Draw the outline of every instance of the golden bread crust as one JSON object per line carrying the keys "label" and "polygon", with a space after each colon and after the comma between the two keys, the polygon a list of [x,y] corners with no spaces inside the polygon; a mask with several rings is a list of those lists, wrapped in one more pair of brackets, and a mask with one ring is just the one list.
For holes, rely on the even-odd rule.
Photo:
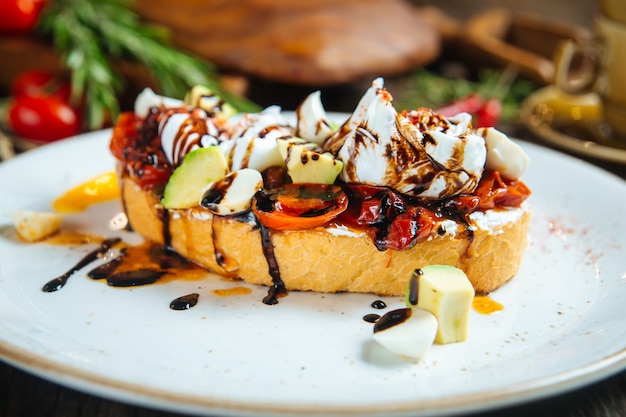
{"label": "golden bread crust", "polygon": [[[472,242],[463,232],[453,236],[443,236],[421,241],[411,249],[400,251],[388,250],[379,252],[365,233],[335,234],[323,228],[300,231],[269,231],[281,277],[287,290],[326,292],[358,292],[398,296],[404,294],[408,279],[416,268],[434,264],[449,264],[464,270],[477,293],[488,293],[500,287],[517,274],[527,243],[530,212],[526,209],[519,218],[491,230],[475,229]],[[264,253],[260,230],[255,224],[230,217],[214,216],[206,209],[200,207],[191,209],[164,211],[152,193],[143,190],[129,178],[121,178],[121,187],[126,213],[133,230],[148,239],[163,244],[168,238],[172,248],[184,257],[214,272],[250,283],[271,286],[272,280]]]}

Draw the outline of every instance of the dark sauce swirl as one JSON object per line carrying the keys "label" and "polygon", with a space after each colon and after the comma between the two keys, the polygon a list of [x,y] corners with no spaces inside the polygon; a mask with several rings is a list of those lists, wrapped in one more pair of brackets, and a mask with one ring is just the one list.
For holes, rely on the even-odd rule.
{"label": "dark sauce swirl", "polygon": [[42,292],[54,292],[60,290],[67,282],[70,277],[75,273],[96,260],[106,253],[113,246],[122,240],[118,238],[111,238],[103,241],[98,248],[90,252],[68,271],[62,275],[47,282],[42,288]]}

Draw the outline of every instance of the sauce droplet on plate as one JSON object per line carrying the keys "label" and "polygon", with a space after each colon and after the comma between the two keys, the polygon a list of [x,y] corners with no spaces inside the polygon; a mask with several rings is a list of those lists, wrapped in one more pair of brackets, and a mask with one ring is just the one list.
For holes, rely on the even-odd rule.
{"label": "sauce droplet on plate", "polygon": [[487,315],[494,314],[503,310],[504,306],[496,301],[492,299],[487,295],[482,296],[476,295],[473,300],[472,305],[474,310],[481,314]]}
{"label": "sauce droplet on plate", "polygon": [[199,293],[191,293],[177,298],[170,302],[170,309],[180,311],[189,309],[193,307],[197,304],[199,297]]}

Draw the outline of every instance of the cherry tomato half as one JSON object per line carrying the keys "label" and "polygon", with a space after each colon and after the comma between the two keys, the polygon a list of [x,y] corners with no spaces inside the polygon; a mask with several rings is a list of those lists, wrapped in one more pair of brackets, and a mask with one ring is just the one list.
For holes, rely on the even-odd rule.
{"label": "cherry tomato half", "polygon": [[335,185],[315,184],[287,184],[276,189],[260,191],[252,200],[252,209],[258,220],[266,227],[276,230],[300,230],[309,229],[324,225],[335,218],[348,207],[348,198],[341,188]]}
{"label": "cherry tomato half", "polygon": [[34,97],[24,96],[15,97],[9,109],[9,122],[12,129],[20,136],[37,141],[44,142],[48,142],[57,140],[75,135],[80,132],[80,120],[76,111],[68,104],[59,98],[54,96],[36,96]]}

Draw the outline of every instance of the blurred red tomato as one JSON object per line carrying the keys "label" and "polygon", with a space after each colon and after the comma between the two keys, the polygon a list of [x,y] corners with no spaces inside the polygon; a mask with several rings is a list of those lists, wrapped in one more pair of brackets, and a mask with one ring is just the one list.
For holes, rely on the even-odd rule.
{"label": "blurred red tomato", "polygon": [[0,33],[26,33],[31,31],[36,23],[42,9],[47,0],[0,0]]}
{"label": "blurred red tomato", "polygon": [[14,80],[12,88],[12,93],[13,97],[28,96],[55,95],[64,101],[69,102],[71,93],[71,88],[69,83],[62,80],[54,74],[43,70],[30,70],[22,73]]}
{"label": "blurred red tomato", "polygon": [[13,130],[19,135],[29,139],[44,142],[49,142],[75,135],[80,132],[80,120],[76,111],[67,103],[61,99],[55,96],[21,96],[14,98],[9,109],[9,123]]}

